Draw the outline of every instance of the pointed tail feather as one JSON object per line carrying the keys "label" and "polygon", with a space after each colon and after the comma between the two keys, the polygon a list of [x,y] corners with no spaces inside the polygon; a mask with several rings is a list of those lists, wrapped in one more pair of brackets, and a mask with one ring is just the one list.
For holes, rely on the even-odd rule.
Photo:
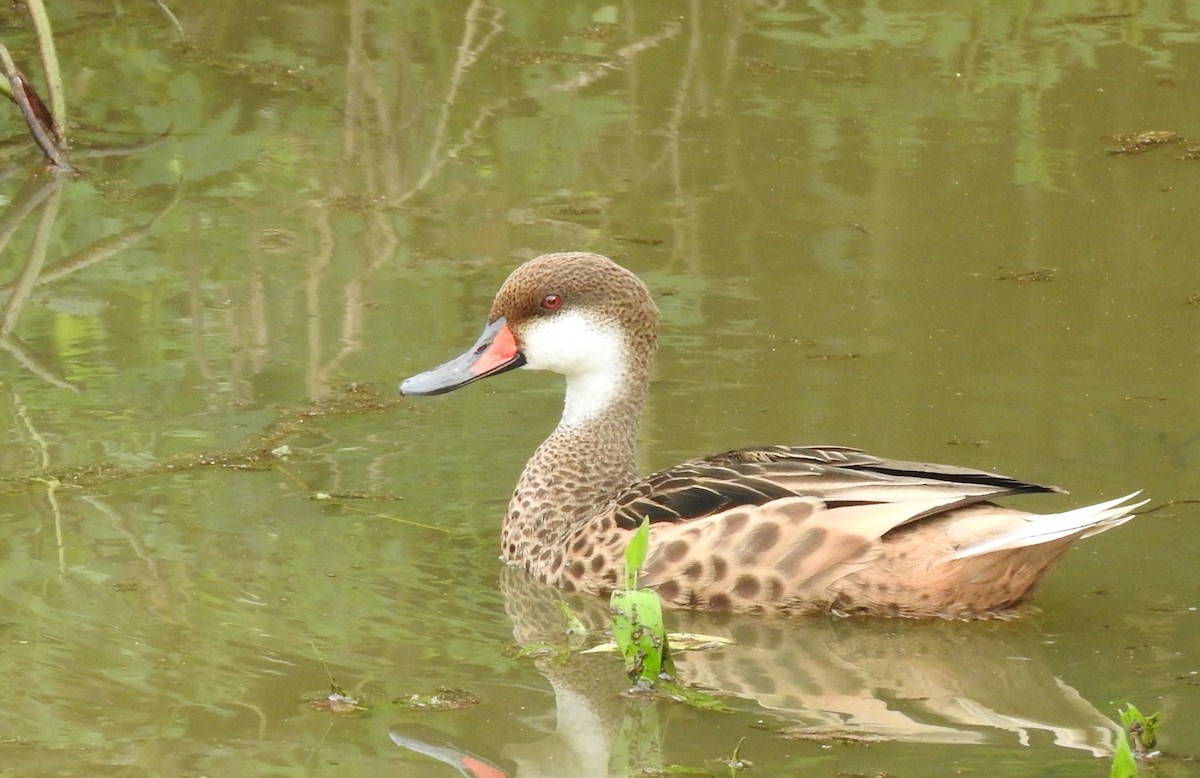
{"label": "pointed tail feather", "polygon": [[946,561],[966,558],[1001,550],[1037,545],[1072,536],[1088,537],[1116,526],[1132,518],[1132,512],[1150,501],[1146,500],[1131,504],[1123,504],[1141,494],[1140,490],[1120,498],[1060,513],[1037,517],[1024,526],[1012,532],[965,546],[949,557]]}

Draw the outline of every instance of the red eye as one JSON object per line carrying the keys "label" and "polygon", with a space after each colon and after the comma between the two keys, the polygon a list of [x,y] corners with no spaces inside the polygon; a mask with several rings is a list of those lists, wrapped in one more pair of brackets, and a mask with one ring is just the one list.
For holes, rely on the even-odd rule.
{"label": "red eye", "polygon": [[560,295],[556,294],[549,294],[545,296],[541,302],[541,307],[544,309],[553,311],[561,307],[562,303],[562,299]]}

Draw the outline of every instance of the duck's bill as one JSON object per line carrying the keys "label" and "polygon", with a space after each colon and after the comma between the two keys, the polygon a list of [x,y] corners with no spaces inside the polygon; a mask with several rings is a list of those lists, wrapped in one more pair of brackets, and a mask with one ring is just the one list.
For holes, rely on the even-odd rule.
{"label": "duck's bill", "polygon": [[466,353],[437,367],[406,379],[399,385],[400,394],[412,396],[427,396],[449,392],[477,380],[501,373],[524,365],[526,360],[517,346],[515,338],[504,317],[500,317],[495,321],[489,324],[475,343]]}

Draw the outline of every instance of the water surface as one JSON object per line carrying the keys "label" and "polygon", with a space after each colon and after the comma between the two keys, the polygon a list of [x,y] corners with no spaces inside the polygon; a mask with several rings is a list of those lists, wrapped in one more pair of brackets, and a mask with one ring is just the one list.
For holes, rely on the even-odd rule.
{"label": "water surface", "polygon": [[[54,8],[80,178],[56,183],[41,172],[11,110],[3,121],[3,352],[0,659],[12,692],[0,725],[0,775],[455,775],[454,769],[393,742],[411,736],[528,776],[637,775],[642,768],[677,764],[721,775],[735,749],[762,774],[1104,775],[1119,704],[1164,711],[1164,748],[1181,756],[1200,752],[1194,721],[1200,714],[1200,589],[1193,559],[1200,493],[1200,327],[1194,89],[1200,18],[1187,4],[990,6],[758,3],[175,2],[183,42],[158,9],[73,0]],[[1021,619],[985,624],[727,619],[678,613],[673,627],[734,636],[737,647],[686,659],[685,677],[725,695],[731,714],[627,700],[612,656],[524,657],[513,646],[560,638],[555,595],[498,565],[498,520],[524,458],[556,422],[562,388],[555,377],[521,372],[432,401],[396,398],[395,382],[461,351],[479,333],[495,288],[520,260],[563,248],[608,253],[647,280],[663,312],[662,348],[641,441],[647,471],[704,453],[759,443],[841,443],[900,458],[955,462],[1065,486],[1073,495],[1024,500],[1046,511],[1145,489],[1157,510],[1073,550]],[[1114,154],[1125,134],[1173,131],[1184,138],[1142,153]],[[455,689],[472,702],[457,710],[411,710],[406,700]],[[24,63],[33,63],[31,31],[14,15],[4,41]],[[340,714],[314,708],[335,683],[366,710]],[[604,624],[602,603],[571,601],[592,625]],[[876,739],[872,746],[828,740],[834,734]]]}

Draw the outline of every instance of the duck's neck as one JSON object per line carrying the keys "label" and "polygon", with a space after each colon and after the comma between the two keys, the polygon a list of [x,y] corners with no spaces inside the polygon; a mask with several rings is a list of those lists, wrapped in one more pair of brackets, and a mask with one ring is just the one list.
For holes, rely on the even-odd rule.
{"label": "duck's neck", "polygon": [[555,565],[555,553],[561,561],[562,546],[570,531],[607,506],[613,495],[636,480],[636,443],[639,419],[645,402],[649,371],[637,367],[612,377],[609,382],[584,376],[569,379],[562,420],[552,434],[537,448],[518,480],[502,530],[502,553],[507,562],[542,573]]}

